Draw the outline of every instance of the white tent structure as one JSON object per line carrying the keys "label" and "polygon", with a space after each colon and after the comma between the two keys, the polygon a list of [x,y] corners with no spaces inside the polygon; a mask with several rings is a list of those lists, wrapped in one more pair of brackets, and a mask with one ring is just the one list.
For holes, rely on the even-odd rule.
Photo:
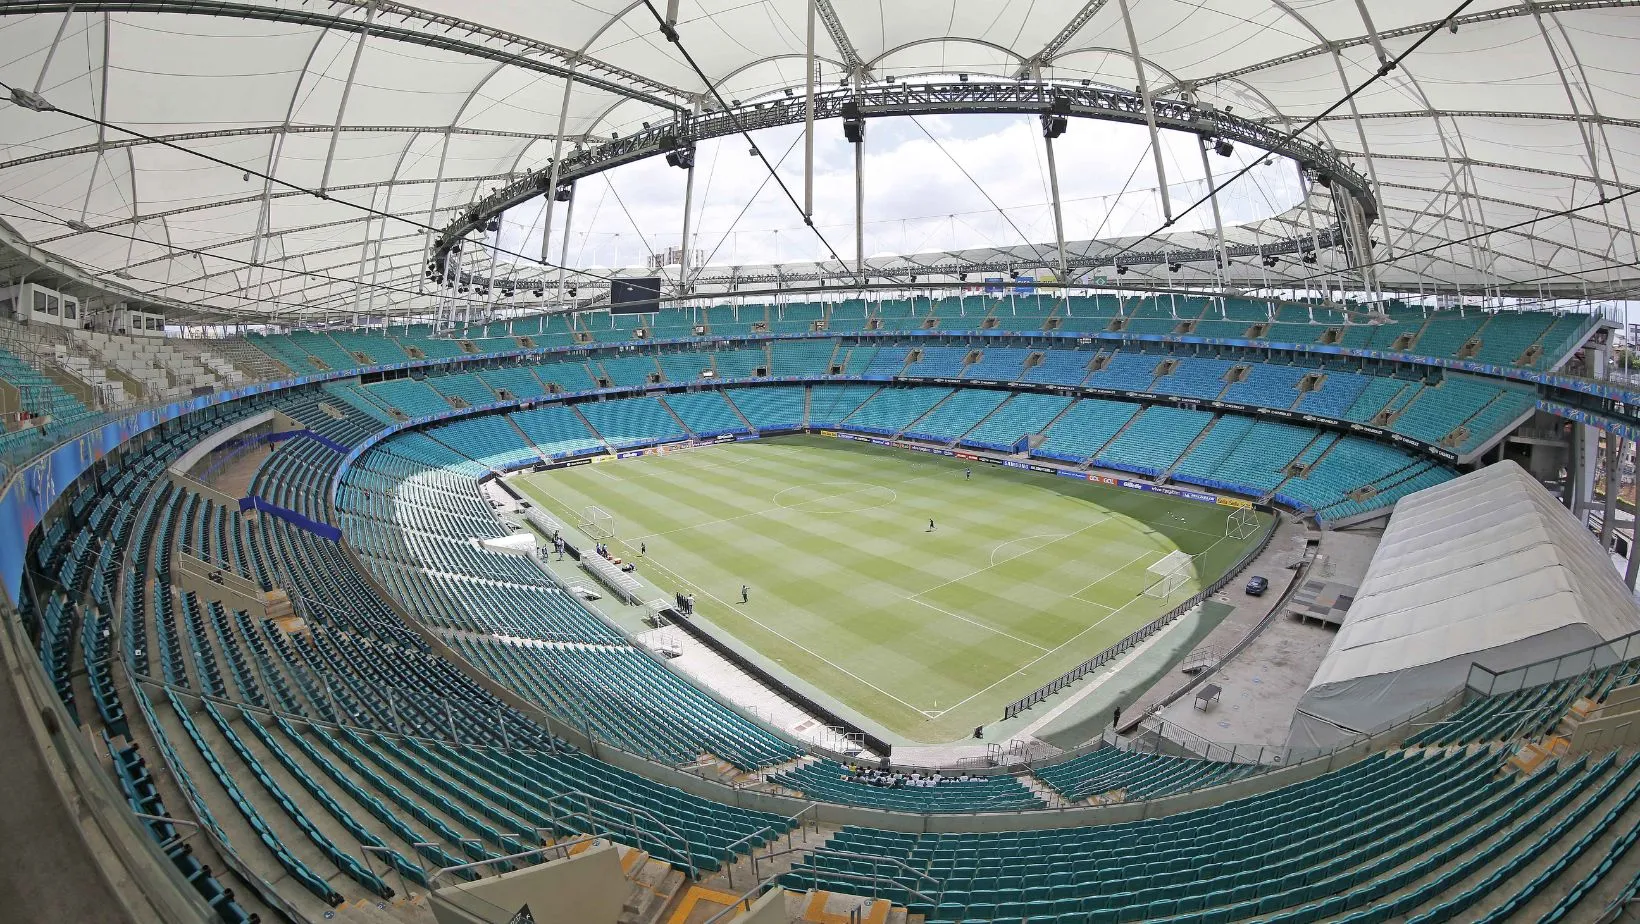
{"label": "white tent structure", "polygon": [[1301,700],[1289,734],[1290,746],[1325,748],[1417,713],[1461,690],[1472,662],[1499,671],[1541,661],[1640,630],[1640,611],[1598,541],[1520,466],[1507,460],[1400,500],[1373,561],[1333,645]]}
{"label": "white tent structure", "polygon": [[[0,240],[32,247],[93,276],[116,276],[129,289],[224,316],[300,318],[332,311],[411,312],[427,304],[418,290],[435,230],[492,189],[579,145],[593,145],[723,98],[751,103],[804,91],[809,45],[825,86],[895,86],[958,75],[974,84],[1033,79],[1130,91],[1141,83],[1155,100],[1209,106],[1288,131],[1342,156],[1371,181],[1382,215],[1371,230],[1382,281],[1405,292],[1460,285],[1527,292],[1553,285],[1620,297],[1640,281],[1631,199],[1640,170],[1640,100],[1630,86],[1640,24],[1628,0],[1429,5],[1401,0],[1228,0],[1207,4],[1185,0],[975,0],[933,5],[857,0],[814,0],[818,24],[809,26],[809,0],[685,0],[677,4],[598,0],[419,0],[239,0],[64,3],[18,0],[1,4],[0,117]],[[1280,214],[1226,230],[1231,243],[1256,244],[1328,224],[1331,201],[1320,191]],[[1146,165],[1134,187],[1167,187],[1196,167],[1174,163],[1162,177]],[[1159,227],[1167,246],[1208,247],[1211,235]],[[655,18],[675,10],[678,44],[668,43]],[[1286,264],[1267,275],[1301,284],[1310,270]]]}

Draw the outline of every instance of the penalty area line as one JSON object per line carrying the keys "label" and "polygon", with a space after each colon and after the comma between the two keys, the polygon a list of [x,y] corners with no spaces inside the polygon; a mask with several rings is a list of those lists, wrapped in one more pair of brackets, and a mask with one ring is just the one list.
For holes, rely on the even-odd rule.
{"label": "penalty area line", "polygon": [[[1062,650],[1111,619],[1140,599],[1142,595],[1136,595],[1120,607],[1112,610],[1059,645],[1002,677],[947,709],[941,715],[956,709],[1010,679],[1025,673],[1043,660]],[[1148,554],[1154,554],[1155,550],[1148,550],[1112,574],[1117,573],[1130,567]]]}

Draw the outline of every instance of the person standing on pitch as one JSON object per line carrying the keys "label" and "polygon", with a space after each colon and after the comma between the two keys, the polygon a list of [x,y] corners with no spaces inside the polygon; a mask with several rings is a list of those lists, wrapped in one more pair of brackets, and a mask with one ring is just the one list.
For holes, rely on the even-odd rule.
{"label": "person standing on pitch", "polygon": [[749,586],[744,584],[743,583],[741,590],[742,605],[749,601]]}
{"label": "person standing on pitch", "polygon": [[929,519],[928,531],[932,531],[935,530],[935,522],[933,518]]}
{"label": "person standing on pitch", "polygon": [[965,470],[965,480],[971,480],[972,470],[970,467]]}

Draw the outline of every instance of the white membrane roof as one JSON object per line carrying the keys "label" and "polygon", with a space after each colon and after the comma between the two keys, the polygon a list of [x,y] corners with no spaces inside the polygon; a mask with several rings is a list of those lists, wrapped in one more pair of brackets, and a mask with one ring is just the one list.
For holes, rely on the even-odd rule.
{"label": "white membrane roof", "polygon": [[[418,6],[368,0],[66,3],[20,0],[0,5],[0,81],[41,95],[57,108],[175,142],[240,168],[226,167],[68,115],[0,105],[0,216],[26,240],[95,274],[128,273],[127,287],[223,311],[261,314],[357,310],[359,282],[383,286],[371,303],[377,310],[413,308],[429,234],[345,203],[440,226],[483,193],[549,160],[556,133],[596,141],[692,105],[709,89],[658,31],[649,4],[598,0],[426,0]],[[1640,15],[1631,0],[1467,4],[1452,30],[1441,23],[1458,4],[1386,0],[1129,0],[1132,30],[1149,87],[1292,129],[1321,114],[1432,30],[1430,38],[1397,67],[1303,133],[1339,151],[1371,179],[1382,210],[1378,256],[1406,255],[1382,272],[1395,285],[1459,281],[1529,290],[1540,284],[1622,293],[1634,282],[1640,260],[1631,213],[1640,196],[1553,218],[1554,213],[1634,190],[1640,171],[1640,97],[1634,86]],[[822,0],[816,51],[828,80],[853,71],[867,82],[963,74],[1009,81],[1033,63],[1044,78],[1133,90],[1137,80],[1121,3],[1104,0]],[[808,0],[680,0],[677,27],[685,47],[725,98],[749,99],[802,85]],[[1302,210],[1233,229],[1242,242],[1288,235],[1310,219]],[[246,169],[330,194],[328,201],[263,182]],[[1179,245],[1202,247],[1207,236],[1190,231]],[[566,96],[564,75],[572,66],[579,78]]]}

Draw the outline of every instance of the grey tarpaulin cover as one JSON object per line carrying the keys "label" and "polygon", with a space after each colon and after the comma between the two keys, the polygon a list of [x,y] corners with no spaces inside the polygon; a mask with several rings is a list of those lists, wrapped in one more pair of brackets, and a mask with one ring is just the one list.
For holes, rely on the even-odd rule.
{"label": "grey tarpaulin cover", "polygon": [[1536,662],[1640,630],[1640,611],[1596,538],[1522,468],[1509,460],[1405,497],[1397,504],[1376,555],[1333,644],[1301,700],[1288,737],[1294,747],[1331,747],[1365,731],[1377,730],[1435,704],[1461,689],[1474,661],[1497,671]]}

